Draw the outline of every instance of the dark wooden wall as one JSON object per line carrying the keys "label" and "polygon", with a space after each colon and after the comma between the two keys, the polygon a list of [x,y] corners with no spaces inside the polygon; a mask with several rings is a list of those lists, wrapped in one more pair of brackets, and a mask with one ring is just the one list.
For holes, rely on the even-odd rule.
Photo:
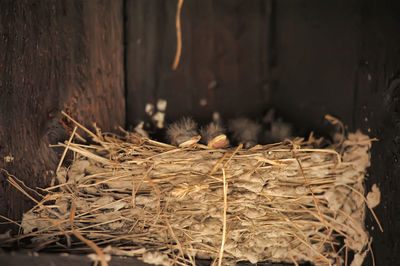
{"label": "dark wooden wall", "polygon": [[[6,0],[0,2],[0,166],[24,181],[30,187],[42,186],[48,184],[59,159],[58,154],[47,145],[65,139],[64,131],[58,123],[61,110],[65,110],[77,119],[85,124],[96,122],[105,130],[111,130],[120,125],[125,126],[124,74],[123,69],[123,28],[122,1],[92,1],[68,0],[58,1]],[[18,220],[31,204],[30,200],[6,183],[6,174],[0,172],[0,214]],[[8,163],[4,158],[9,154],[15,159]]]}
{"label": "dark wooden wall", "polygon": [[400,25],[400,1],[377,1],[367,5],[363,5],[361,11],[362,18],[360,29],[361,40],[359,44],[358,59],[354,89],[354,97],[353,114],[354,128],[359,128],[370,135],[380,139],[373,147],[372,151],[371,166],[367,180],[367,187],[376,182],[381,189],[382,195],[381,203],[375,210],[385,231],[381,234],[371,216],[367,216],[367,225],[374,239],[373,248],[376,255],[377,265],[395,265],[399,263],[400,259],[400,206],[400,119],[400,36],[398,32]]}
{"label": "dark wooden wall", "polygon": [[[268,18],[269,2],[260,0],[249,1],[229,0],[204,0],[200,1],[185,0],[182,9],[182,38],[183,46],[180,64],[176,71],[171,70],[176,48],[175,18],[177,1],[132,0],[126,2],[127,26],[126,38],[127,82],[127,125],[134,125],[143,118],[145,103],[155,103],[160,97],[168,101],[167,121],[173,121],[185,114],[193,115],[197,120],[204,121],[210,119],[213,111],[220,111],[225,118],[240,115],[253,116],[258,115],[265,107],[267,96],[267,69],[264,63],[267,59],[268,35]],[[206,101],[207,105],[200,105],[201,100]]]}

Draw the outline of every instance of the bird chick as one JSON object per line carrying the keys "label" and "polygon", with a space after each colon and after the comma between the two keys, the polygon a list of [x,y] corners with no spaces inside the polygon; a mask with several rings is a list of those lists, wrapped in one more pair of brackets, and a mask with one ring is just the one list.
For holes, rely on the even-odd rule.
{"label": "bird chick", "polygon": [[225,134],[225,129],[219,124],[215,122],[210,122],[207,126],[203,127],[200,131],[203,142],[208,145],[208,147],[216,149],[227,147],[229,145],[229,141],[226,135]]}
{"label": "bird chick", "polygon": [[187,147],[192,145],[198,142],[201,138],[198,133],[197,128],[197,124],[194,120],[190,118],[185,117],[180,120],[169,125],[167,129],[167,135],[169,142],[173,145],[181,147]]}
{"label": "bird chick", "polygon": [[229,130],[230,132],[231,130],[233,139],[239,143],[243,143],[244,148],[250,148],[258,144],[258,141],[259,135],[261,131],[261,125],[249,119],[245,118],[238,118],[230,121],[229,126]]}
{"label": "bird chick", "polygon": [[283,121],[281,118],[276,118],[274,109],[270,109],[264,117],[263,120],[264,125],[263,142],[267,143],[280,142],[292,137],[294,131],[292,125]]}
{"label": "bird chick", "polygon": [[293,126],[280,120],[278,120],[273,122],[270,125],[270,129],[266,131],[265,130],[264,137],[267,143],[279,142],[292,138],[293,134]]}

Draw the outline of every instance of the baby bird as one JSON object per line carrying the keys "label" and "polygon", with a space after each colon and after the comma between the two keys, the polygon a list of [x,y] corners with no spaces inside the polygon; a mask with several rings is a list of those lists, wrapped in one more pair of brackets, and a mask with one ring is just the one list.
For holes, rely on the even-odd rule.
{"label": "baby bird", "polygon": [[261,130],[261,125],[249,119],[245,118],[238,118],[230,121],[229,126],[229,130],[230,132],[231,130],[233,139],[239,143],[243,143],[244,148],[250,148],[258,144],[259,137]]}
{"label": "baby bird", "polygon": [[225,134],[225,130],[219,123],[215,122],[210,122],[207,126],[203,127],[200,131],[203,142],[209,147],[215,149],[223,148],[228,146],[229,145],[229,141],[226,135]]}
{"label": "baby bird", "polygon": [[198,133],[197,128],[197,124],[192,118],[185,117],[180,120],[169,125],[167,129],[167,135],[169,142],[173,145],[181,147],[188,147],[198,142],[201,138]]}
{"label": "baby bird", "polygon": [[263,134],[263,141],[267,143],[271,143],[284,141],[285,139],[293,137],[292,136],[294,131],[292,125],[281,120],[283,119],[279,118],[276,118],[274,109],[270,109],[264,117],[263,120],[265,130]]}

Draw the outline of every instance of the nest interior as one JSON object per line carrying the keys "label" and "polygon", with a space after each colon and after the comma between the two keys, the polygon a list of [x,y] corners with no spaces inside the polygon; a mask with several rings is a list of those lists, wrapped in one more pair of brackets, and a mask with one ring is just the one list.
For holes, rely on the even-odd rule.
{"label": "nest interior", "polygon": [[[93,144],[83,144],[77,140],[76,127],[69,141],[58,145],[66,147],[53,186],[33,191],[25,187],[15,178],[10,176],[9,181],[26,194],[33,193],[40,195],[41,199],[31,210],[24,214],[21,226],[24,232],[15,239],[31,238],[32,246],[38,249],[46,248],[60,250],[95,251],[95,255],[104,265],[111,255],[137,256],[146,262],[165,265],[176,264],[181,265],[196,264],[196,259],[210,259],[219,264],[233,264],[239,261],[262,262],[311,262],[317,265],[343,264],[350,250],[355,253],[352,265],[360,265],[367,253],[371,239],[364,227],[366,206],[372,210],[380,202],[377,190],[364,198],[364,180],[366,169],[370,164],[369,151],[372,139],[358,132],[349,134],[331,145],[322,148],[322,140],[311,137],[307,140],[300,138],[288,141],[245,149],[241,146],[224,149],[211,149],[200,144],[187,148],[179,148],[124,131],[121,135],[102,133],[98,128],[96,134],[77,124],[93,138]],[[73,151],[73,163],[68,167],[61,166],[67,151]]]}

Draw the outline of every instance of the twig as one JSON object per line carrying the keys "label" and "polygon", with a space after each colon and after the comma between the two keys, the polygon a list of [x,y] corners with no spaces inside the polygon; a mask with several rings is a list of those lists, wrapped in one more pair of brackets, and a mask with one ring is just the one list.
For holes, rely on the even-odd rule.
{"label": "twig", "polygon": [[75,126],[71,135],[68,141],[60,160],[56,171],[56,175],[59,171],[59,169],[60,169],[65,157],[71,143],[71,142],[75,135],[77,128],[77,126]]}
{"label": "twig", "polygon": [[352,187],[348,185],[344,184],[340,184],[350,189],[356,193],[363,199],[366,204],[367,207],[371,212],[381,232],[383,232],[383,228],[378,218],[372,208],[369,206],[367,201],[364,195]]}
{"label": "twig", "polygon": [[176,26],[177,44],[177,48],[175,58],[174,60],[172,69],[175,70],[176,70],[179,64],[180,59],[181,55],[182,44],[181,27],[181,18],[180,20],[181,9],[183,4],[183,0],[179,0],[177,7],[176,18]]}
{"label": "twig", "polygon": [[223,176],[223,184],[224,202],[223,223],[223,228],[221,245],[219,253],[219,257],[218,266],[221,266],[222,264],[222,260],[224,251],[224,247],[226,235],[226,229],[227,211],[227,186],[226,179],[225,170],[226,169],[222,168]]}
{"label": "twig", "polygon": [[108,266],[108,264],[105,258],[103,251],[92,241],[83,237],[81,233],[74,228],[74,220],[76,209],[74,202],[72,202],[70,213],[70,218],[69,220],[71,228],[72,233],[79,239],[83,242],[85,243],[93,249],[97,254],[100,257],[101,263],[102,266]]}
{"label": "twig", "polygon": [[[181,253],[182,259],[186,259],[184,258],[185,254],[183,250],[182,246],[179,240],[176,236],[170,224],[166,219],[165,222],[172,237],[176,242],[177,245],[180,253]],[[194,263],[192,257],[193,256],[189,256],[189,260],[193,263],[192,264]]]}
{"label": "twig", "polygon": [[377,265],[375,263],[375,261],[374,254],[371,246],[372,238],[368,241],[368,248],[371,253],[372,262],[373,266]]}
{"label": "twig", "polygon": [[222,168],[226,168],[229,163],[232,159],[237,153],[238,151],[242,149],[243,145],[244,144],[240,144],[234,151],[228,160],[223,164]]}
{"label": "twig", "polygon": [[12,223],[18,226],[19,227],[21,227],[21,225],[15,221],[14,221],[11,219],[4,216],[0,214],[0,218],[1,218],[9,222],[10,223]]}
{"label": "twig", "polygon": [[97,142],[100,142],[99,138],[98,137],[98,136],[81,124],[75,120],[73,118],[63,111],[61,111],[62,115],[66,116],[69,119],[75,124],[91,136],[92,136],[93,140]]}
{"label": "twig", "polygon": [[295,266],[299,266],[299,265],[292,255],[291,255],[290,251],[288,254],[290,258],[294,264]]}

